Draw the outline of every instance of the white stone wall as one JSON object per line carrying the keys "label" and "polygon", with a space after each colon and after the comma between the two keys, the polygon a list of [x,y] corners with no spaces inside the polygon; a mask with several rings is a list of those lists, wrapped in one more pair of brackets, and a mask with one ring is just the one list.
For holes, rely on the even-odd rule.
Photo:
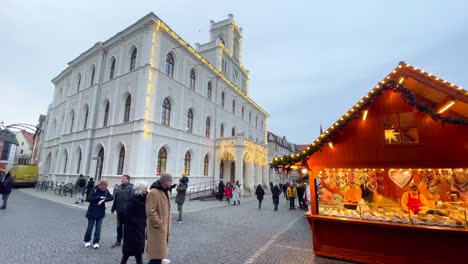
{"label": "white stone wall", "polygon": [[[181,45],[165,32],[157,32],[154,45],[153,69],[150,65],[151,44],[154,27],[153,23],[140,22],[140,26],[133,29],[121,32],[125,36],[113,38],[92,48],[70,63],[69,67],[54,80],[56,90],[47,117],[47,129],[42,148],[40,174],[50,179],[61,181],[72,181],[80,173],[91,177],[95,175],[97,162],[90,157],[97,157],[100,147],[104,148],[103,177],[109,181],[111,186],[121,181],[117,171],[120,149],[123,145],[125,149],[125,159],[123,173],[152,182],[157,179],[155,174],[159,149],[164,146],[168,152],[166,171],[170,172],[177,178],[182,174],[184,167],[184,156],[188,150],[191,154],[191,165],[190,176],[192,184],[216,180],[219,176],[219,161],[215,148],[215,140],[219,138],[220,124],[224,124],[226,137],[231,137],[231,130],[234,126],[237,134],[242,133],[260,144],[265,144],[265,127],[261,128],[261,120],[265,120],[266,116],[220,79],[209,69],[184,48],[176,48]],[[162,103],[168,97],[172,105],[170,126],[161,125]],[[168,77],[164,71],[167,52],[173,53],[175,61],[174,74],[173,78]],[[123,123],[125,100],[130,93],[132,101],[130,115],[130,122]],[[135,71],[129,72],[131,48],[135,46],[138,50]],[[193,133],[187,132],[187,112],[191,108],[194,114]],[[106,100],[110,102],[109,124],[103,128],[104,111]],[[194,91],[189,88],[190,81],[189,74],[193,67],[196,72],[196,86]],[[109,80],[111,57],[116,59],[115,79]],[[210,138],[205,138],[205,123],[208,116],[211,121]],[[205,154],[209,157],[209,172],[207,177],[203,175]],[[93,65],[96,69],[95,84],[90,86],[90,70]],[[212,81],[212,97],[210,101],[207,97],[208,81]],[[76,81],[79,73],[82,77],[80,91],[77,91]],[[89,108],[87,128],[84,129],[86,104]],[[225,92],[225,108],[221,107],[221,91]],[[77,168],[80,149],[82,154],[81,169]],[[72,111],[75,115],[73,129],[70,134]],[[149,71],[152,71],[152,83],[148,90]],[[236,100],[236,112],[232,113],[232,100]],[[244,105],[244,119],[240,114]],[[249,124],[249,112],[253,114]]]}

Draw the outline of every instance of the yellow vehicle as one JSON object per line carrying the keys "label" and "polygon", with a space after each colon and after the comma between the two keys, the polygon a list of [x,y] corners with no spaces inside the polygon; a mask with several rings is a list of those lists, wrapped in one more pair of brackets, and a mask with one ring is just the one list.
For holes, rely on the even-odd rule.
{"label": "yellow vehicle", "polygon": [[34,186],[37,184],[38,176],[38,165],[36,164],[32,164],[30,165],[14,165],[10,171],[10,172],[12,179],[12,183],[14,187],[23,186]]}

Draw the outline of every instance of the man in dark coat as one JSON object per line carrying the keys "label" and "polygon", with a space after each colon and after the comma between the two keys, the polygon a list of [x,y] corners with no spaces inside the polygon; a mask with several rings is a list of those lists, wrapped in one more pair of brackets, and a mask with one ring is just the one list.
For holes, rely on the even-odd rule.
{"label": "man in dark coat", "polygon": [[270,190],[272,190],[274,186],[272,181],[270,181]]}
{"label": "man in dark coat", "polygon": [[274,211],[278,211],[279,197],[281,193],[281,189],[279,188],[278,184],[275,184],[272,191],[272,196],[274,207]]}
{"label": "man in dark coat", "polygon": [[102,221],[105,216],[105,203],[113,200],[113,197],[110,193],[107,188],[108,184],[106,181],[101,181],[97,187],[90,191],[89,202],[88,211],[87,209],[86,217],[88,220],[88,224],[85,235],[84,239],[84,243],[85,247],[91,247],[91,235],[94,225],[95,229],[93,243],[93,248],[97,250],[100,246],[99,245]]}
{"label": "man in dark coat", "polygon": [[90,178],[89,178],[88,182],[85,188],[85,196],[86,194],[85,198],[87,202],[88,201],[88,197],[90,192],[94,189],[94,181],[92,177]]}
{"label": "man in dark coat", "polygon": [[300,209],[303,209],[304,205],[304,194],[305,190],[303,184],[300,184],[297,188],[297,190],[299,206]]}
{"label": "man in dark coat", "polygon": [[115,192],[114,202],[111,209],[111,213],[117,212],[117,237],[116,241],[112,246],[113,248],[121,245],[121,243],[123,236],[123,230],[125,222],[125,218],[127,213],[128,204],[133,197],[133,186],[130,182],[130,175],[123,175],[121,179],[121,185],[118,186]]}
{"label": "man in dark coat", "polygon": [[262,201],[264,197],[265,192],[264,189],[263,189],[261,184],[259,184],[256,189],[255,195],[256,194],[258,200],[259,210],[261,210],[261,207]]}
{"label": "man in dark coat", "polygon": [[177,193],[175,200],[179,214],[178,218],[177,223],[182,223],[182,213],[183,209],[182,208],[185,201],[186,193],[188,186],[186,177],[182,177],[179,181],[179,182],[176,189]]}
{"label": "man in dark coat", "polygon": [[221,179],[218,186],[218,190],[217,197],[221,202],[223,199],[223,198],[225,190],[225,185],[223,181]]}
{"label": "man in dark coat", "polygon": [[83,194],[86,187],[86,181],[83,175],[81,173],[75,183],[76,200],[75,204],[82,204],[83,202]]}
{"label": "man in dark coat", "polygon": [[7,205],[7,202],[12,189],[12,182],[10,173],[8,172],[7,174],[0,178],[0,183],[1,187],[0,188],[2,196],[3,204],[1,208],[0,206],[0,209],[6,209]]}
{"label": "man in dark coat", "polygon": [[134,186],[134,194],[128,205],[127,212],[127,217],[123,232],[123,241],[122,252],[123,254],[121,264],[126,264],[129,257],[134,255],[137,264],[143,264],[142,255],[144,251],[145,245],[146,214],[145,209],[148,187],[145,182],[137,182]]}

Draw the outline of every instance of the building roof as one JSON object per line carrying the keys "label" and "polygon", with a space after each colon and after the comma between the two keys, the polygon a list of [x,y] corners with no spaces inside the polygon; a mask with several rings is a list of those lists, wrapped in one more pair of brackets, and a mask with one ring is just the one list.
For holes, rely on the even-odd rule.
{"label": "building roof", "polygon": [[278,136],[271,132],[268,132],[268,142],[275,142],[279,144],[281,146],[288,149],[293,152],[299,151],[299,149],[297,145],[293,143],[288,142],[285,136],[282,137]]}
{"label": "building roof", "polygon": [[17,142],[16,135],[14,133],[7,129],[0,129],[0,140],[2,140],[4,142],[8,142],[13,144],[18,145],[18,140]]}
{"label": "building roof", "polygon": [[[348,111],[331,126],[301,152],[292,154],[288,156],[278,157],[274,158],[270,166],[274,167],[281,166],[287,166],[303,160],[317,151],[325,144],[332,141],[333,137],[338,130],[355,118],[367,115],[367,107],[379,96],[385,91],[391,89],[395,92],[399,93],[406,102],[414,107],[419,111],[429,115],[435,120],[439,120],[443,123],[449,123],[461,125],[468,125],[468,92],[461,87],[440,78],[408,64],[404,62],[400,62],[398,66],[371,90]],[[427,105],[418,101],[422,99],[431,103]]]}

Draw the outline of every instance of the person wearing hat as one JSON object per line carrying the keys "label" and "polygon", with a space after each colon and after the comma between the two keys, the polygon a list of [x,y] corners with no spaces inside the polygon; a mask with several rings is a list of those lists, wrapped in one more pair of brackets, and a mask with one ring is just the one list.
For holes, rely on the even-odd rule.
{"label": "person wearing hat", "polygon": [[401,201],[401,206],[404,212],[408,213],[410,209],[414,214],[418,214],[421,210],[420,206],[421,207],[425,206],[424,207],[428,206],[428,203],[426,197],[422,194],[420,193],[418,188],[416,185],[412,185],[409,191],[405,192],[402,196]]}
{"label": "person wearing hat", "polygon": [[179,213],[177,223],[182,223],[182,207],[185,201],[186,193],[188,186],[189,179],[188,178],[184,172],[182,175],[182,177],[179,181],[176,188],[177,194],[175,200],[176,205],[177,203],[177,209]]}
{"label": "person wearing hat", "polygon": [[168,244],[171,219],[169,192],[170,191],[173,179],[171,174],[167,173],[162,173],[159,180],[158,180],[151,185],[150,190],[147,195],[146,202],[147,230],[147,253],[150,260],[149,264],[170,263],[165,259],[168,255]]}

